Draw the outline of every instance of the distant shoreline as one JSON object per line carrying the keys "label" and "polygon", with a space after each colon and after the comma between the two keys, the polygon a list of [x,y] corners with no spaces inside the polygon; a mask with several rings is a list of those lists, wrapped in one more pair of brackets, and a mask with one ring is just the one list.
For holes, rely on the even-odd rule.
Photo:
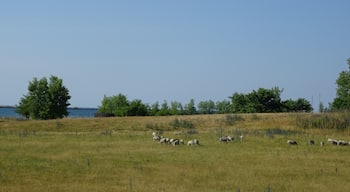
{"label": "distant shoreline", "polygon": [[[87,107],[69,107],[66,109],[81,110],[96,110],[99,108]],[[18,108],[15,106],[11,106],[1,105],[0,108]]]}

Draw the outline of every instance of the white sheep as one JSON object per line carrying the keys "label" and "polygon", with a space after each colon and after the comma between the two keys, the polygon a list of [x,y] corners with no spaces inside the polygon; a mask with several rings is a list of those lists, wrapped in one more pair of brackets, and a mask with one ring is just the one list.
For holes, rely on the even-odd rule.
{"label": "white sheep", "polygon": [[224,137],[220,137],[219,140],[221,142],[226,142],[226,143],[234,141],[233,140],[233,138],[229,136],[222,136]]}
{"label": "white sheep", "polygon": [[288,139],[287,144],[294,145],[298,145],[296,141],[294,140],[289,140]]}
{"label": "white sheep", "polygon": [[330,138],[327,140],[328,142],[334,145],[338,145],[338,141]]}
{"label": "white sheep", "polygon": [[181,144],[180,143],[179,139],[170,139],[170,143],[174,146]]}
{"label": "white sheep", "polygon": [[243,142],[243,140],[244,136],[242,135],[240,135],[240,141]]}
{"label": "white sheep", "polygon": [[159,141],[159,143],[161,143],[165,144],[169,143],[170,139],[168,138],[161,138]]}
{"label": "white sheep", "polygon": [[159,136],[155,135],[154,137],[153,135],[153,140],[156,141],[160,141],[161,137],[162,136]]}
{"label": "white sheep", "polygon": [[188,141],[187,145],[189,146],[200,145],[198,140],[197,139],[193,139],[193,140]]}

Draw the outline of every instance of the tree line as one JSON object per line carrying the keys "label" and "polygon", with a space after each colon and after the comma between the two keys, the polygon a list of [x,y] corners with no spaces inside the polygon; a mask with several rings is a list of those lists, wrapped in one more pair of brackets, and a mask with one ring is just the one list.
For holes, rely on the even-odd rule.
{"label": "tree line", "polygon": [[[309,101],[304,98],[282,100],[281,97],[283,90],[277,87],[270,88],[272,89],[260,88],[246,94],[235,92],[225,100],[215,102],[211,100],[201,101],[197,104],[192,98],[186,105],[176,101],[168,103],[165,99],[162,103],[156,102],[152,104],[145,104],[139,99],[129,101],[126,95],[120,93],[113,96],[104,96],[98,110],[97,116],[156,116],[179,115],[210,114],[245,113],[263,113],[286,112],[311,112],[313,109]],[[71,97],[68,90],[63,84],[62,79],[52,75],[49,79],[45,77],[41,79],[34,78],[29,84],[28,89],[28,93],[22,97],[18,104],[16,112],[27,118],[36,119],[51,119],[62,118],[68,116],[67,108],[70,105],[69,100]],[[329,111],[350,110],[350,57],[347,61],[349,69],[341,72],[336,82],[338,86],[337,88],[336,97],[332,103],[329,103],[329,107],[325,108],[322,102],[320,105],[320,112]]]}
{"label": "tree line", "polygon": [[282,90],[276,87],[270,89],[260,88],[247,94],[235,93],[227,100],[214,102],[213,100],[201,101],[196,105],[195,100],[191,99],[188,103],[184,104],[176,101],[171,101],[169,104],[165,99],[162,103],[156,102],[150,105],[143,103],[139,98],[131,101],[128,100],[126,95],[119,93],[118,95],[110,96],[104,96],[101,106],[98,109],[98,116],[157,116],[180,115],[209,114],[243,113],[261,113],[284,112],[309,112],[313,110],[310,102],[303,98],[295,100],[290,99],[285,101],[281,100],[281,96]]}

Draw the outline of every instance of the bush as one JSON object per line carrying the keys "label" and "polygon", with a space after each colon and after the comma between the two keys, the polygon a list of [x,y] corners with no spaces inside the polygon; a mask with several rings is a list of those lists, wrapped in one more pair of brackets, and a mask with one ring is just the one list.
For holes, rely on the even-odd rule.
{"label": "bush", "polygon": [[116,116],[112,113],[104,113],[96,112],[94,115],[94,117],[113,117]]}
{"label": "bush", "polygon": [[297,126],[300,128],[306,129],[310,128],[329,129],[334,129],[343,130],[349,127],[350,123],[350,114],[348,113],[342,113],[341,115],[331,114],[333,113],[328,113],[326,114],[315,114],[308,117],[302,116],[297,116],[296,121]]}
{"label": "bush", "polygon": [[176,118],[171,122],[169,124],[170,126],[175,129],[182,128],[188,128],[190,129],[194,128],[194,125],[191,121],[187,120],[180,120]]}
{"label": "bush", "polygon": [[225,120],[226,125],[230,125],[229,126],[236,124],[238,121],[242,121],[245,119],[239,115],[235,114],[233,115],[226,115],[226,122]]}

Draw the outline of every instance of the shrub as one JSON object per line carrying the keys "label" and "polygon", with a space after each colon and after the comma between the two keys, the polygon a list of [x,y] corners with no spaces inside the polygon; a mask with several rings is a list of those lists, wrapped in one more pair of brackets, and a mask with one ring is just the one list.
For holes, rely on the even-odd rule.
{"label": "shrub", "polygon": [[194,124],[191,121],[187,120],[180,120],[176,118],[168,124],[170,125],[170,126],[175,129],[182,128],[186,128],[190,129],[194,128]]}
{"label": "shrub", "polygon": [[315,114],[307,117],[303,116],[297,116],[296,121],[296,125],[300,128],[306,129],[310,128],[329,129],[334,129],[343,130],[349,127],[350,123],[350,114],[348,113],[343,113],[342,115],[338,115],[330,113],[326,113],[328,114]]}
{"label": "shrub", "polygon": [[244,119],[244,118],[237,114],[233,114],[235,115],[226,115],[226,119],[225,121],[226,125],[230,125],[230,126],[235,124],[239,121],[243,121]]}

